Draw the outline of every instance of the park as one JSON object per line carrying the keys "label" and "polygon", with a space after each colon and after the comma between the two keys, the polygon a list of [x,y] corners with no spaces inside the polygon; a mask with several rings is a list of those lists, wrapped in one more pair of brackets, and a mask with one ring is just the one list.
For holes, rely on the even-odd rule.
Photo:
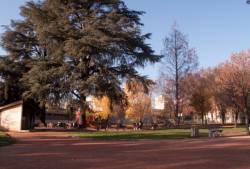
{"label": "park", "polygon": [[0,169],[70,169],[74,168],[95,169],[125,169],[129,168],[142,169],[211,169],[215,168],[230,169],[249,169],[250,141],[250,37],[250,21],[250,0],[223,0],[219,1],[173,0],[98,0],[19,0],[21,1],[0,2],[0,81]]}

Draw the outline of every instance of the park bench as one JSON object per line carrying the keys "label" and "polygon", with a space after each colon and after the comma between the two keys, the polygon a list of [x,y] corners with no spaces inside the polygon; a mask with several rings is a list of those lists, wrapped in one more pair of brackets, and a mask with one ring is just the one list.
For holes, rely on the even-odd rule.
{"label": "park bench", "polygon": [[133,129],[136,130],[141,130],[143,127],[143,123],[141,122],[137,123],[133,123]]}
{"label": "park bench", "polygon": [[223,132],[222,126],[218,125],[213,125],[215,126],[211,126],[208,128],[209,132],[209,137],[212,138],[220,136],[222,136],[222,132]]}

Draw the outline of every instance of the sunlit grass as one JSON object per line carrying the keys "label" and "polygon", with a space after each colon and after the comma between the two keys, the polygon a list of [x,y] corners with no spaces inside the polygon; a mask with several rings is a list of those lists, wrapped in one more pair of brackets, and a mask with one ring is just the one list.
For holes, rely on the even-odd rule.
{"label": "sunlit grass", "polygon": [[[107,140],[105,139],[112,140],[128,140],[149,139],[177,139],[190,138],[191,133],[190,129],[166,129],[162,130],[151,130],[131,131],[87,131],[82,132],[72,133],[69,135],[83,138],[102,139]],[[246,130],[245,127],[239,127],[237,128],[223,128],[222,136],[242,135],[246,134]],[[207,129],[199,129],[199,136],[202,137],[208,137],[208,134],[209,130]]]}
{"label": "sunlit grass", "polygon": [[234,128],[223,128],[223,135],[227,136],[234,135],[243,135],[247,134],[246,129],[247,128],[243,125],[244,126],[239,126],[236,128],[232,127]]}
{"label": "sunlit grass", "polygon": [[[103,139],[113,139],[117,140],[144,139],[176,139],[189,138],[190,136],[190,129],[167,129],[163,130],[152,130],[132,131],[109,131],[89,132],[82,132],[74,133],[73,136],[77,136],[83,138]],[[201,129],[200,132],[200,136],[204,136],[207,135],[208,131],[205,129]]]}

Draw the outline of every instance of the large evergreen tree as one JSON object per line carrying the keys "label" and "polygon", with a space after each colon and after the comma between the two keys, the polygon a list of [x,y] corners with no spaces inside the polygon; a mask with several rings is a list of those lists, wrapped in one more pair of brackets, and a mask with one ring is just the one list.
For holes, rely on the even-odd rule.
{"label": "large evergreen tree", "polygon": [[2,39],[3,46],[9,53],[12,58],[26,63],[28,70],[23,76],[22,81],[26,87],[26,91],[23,96],[34,98],[43,103],[51,99],[56,100],[73,95],[79,102],[83,116],[83,125],[85,125],[85,113],[88,106],[85,98],[90,95],[98,96],[103,94],[113,99],[117,99],[122,96],[121,84],[123,79],[140,79],[147,87],[148,79],[138,74],[136,67],[143,67],[148,63],[153,63],[159,61],[160,56],[154,55],[150,46],[144,41],[149,38],[150,34],[142,35],[140,16],[143,12],[128,9],[123,1],[117,0],[46,0],[37,2],[29,2],[21,8],[22,21],[16,21],[12,23],[11,27],[7,29]]}
{"label": "large evergreen tree", "polygon": [[4,56],[0,57],[0,106],[6,104],[16,101],[20,100],[21,99],[21,95],[24,89],[23,88],[18,82],[22,76],[23,68],[23,67],[20,63],[16,63],[11,60],[7,57],[2,57]]}

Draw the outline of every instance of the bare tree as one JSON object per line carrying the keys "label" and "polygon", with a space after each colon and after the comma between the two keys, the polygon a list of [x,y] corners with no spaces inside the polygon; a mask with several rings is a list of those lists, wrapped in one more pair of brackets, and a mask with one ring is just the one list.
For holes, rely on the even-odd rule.
{"label": "bare tree", "polygon": [[181,112],[181,102],[183,102],[183,97],[184,97],[181,89],[182,87],[182,81],[185,76],[189,73],[193,71],[197,66],[198,65],[196,52],[194,48],[190,48],[186,37],[182,32],[178,30],[178,29],[175,23],[172,28],[171,32],[164,40],[164,48],[162,52],[163,56],[164,56],[163,61],[163,66],[161,70],[161,76],[165,77],[164,80],[166,83],[165,87],[169,89],[165,89],[172,98],[174,103],[175,110],[174,111],[175,117],[178,121],[179,124],[179,119],[178,117]]}
{"label": "bare tree", "polygon": [[250,105],[250,54],[250,50],[249,50],[238,53],[236,53],[231,56],[230,60],[223,65],[224,67],[220,77],[220,79],[225,90],[230,98],[230,100],[236,111],[237,114],[240,110],[240,112],[244,113],[245,118],[245,122],[248,133],[250,134],[249,129]]}

